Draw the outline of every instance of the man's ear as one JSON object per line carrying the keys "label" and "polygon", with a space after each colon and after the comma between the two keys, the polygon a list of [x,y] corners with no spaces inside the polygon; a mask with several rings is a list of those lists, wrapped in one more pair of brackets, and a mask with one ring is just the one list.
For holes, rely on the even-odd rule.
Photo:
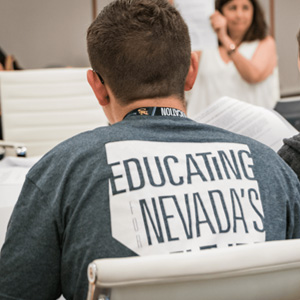
{"label": "man's ear", "polygon": [[88,70],[87,73],[87,79],[98,101],[101,106],[106,106],[109,102],[109,97],[107,91],[107,90],[104,84],[102,84],[96,73],[91,70]]}
{"label": "man's ear", "polygon": [[193,86],[197,76],[199,63],[200,52],[192,52],[191,55],[191,61],[190,66],[185,82],[184,90],[187,91],[191,90]]}

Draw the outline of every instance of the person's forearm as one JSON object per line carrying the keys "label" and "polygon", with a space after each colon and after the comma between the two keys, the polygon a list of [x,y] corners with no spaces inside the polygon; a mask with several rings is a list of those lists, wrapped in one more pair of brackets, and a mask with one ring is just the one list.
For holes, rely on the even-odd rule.
{"label": "person's forearm", "polygon": [[258,69],[251,61],[247,59],[236,49],[235,51],[229,54],[229,58],[230,57],[242,78],[247,82],[252,84],[260,82],[264,80],[269,76],[269,72],[262,72],[264,71]]}
{"label": "person's forearm", "polygon": [[[262,81],[266,79],[271,73],[276,65],[276,56],[270,49],[269,56],[270,57],[264,58],[263,62],[255,62],[244,57],[239,51],[238,47],[231,38],[227,35],[223,35],[220,39],[222,45],[225,49],[229,57],[233,62],[239,73],[244,80],[249,83],[257,83]],[[260,52],[259,55],[264,57],[264,53]],[[266,45],[263,46],[266,47]]]}

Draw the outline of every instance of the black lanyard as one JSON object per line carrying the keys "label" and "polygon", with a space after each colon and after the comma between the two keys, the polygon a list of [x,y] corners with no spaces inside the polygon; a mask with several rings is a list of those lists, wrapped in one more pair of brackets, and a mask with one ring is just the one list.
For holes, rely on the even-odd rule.
{"label": "black lanyard", "polygon": [[177,117],[181,117],[185,118],[187,117],[185,114],[185,113],[178,109],[167,107],[143,107],[134,110],[128,113],[124,118],[124,119],[129,116],[139,116],[137,115],[146,116],[158,116]]}

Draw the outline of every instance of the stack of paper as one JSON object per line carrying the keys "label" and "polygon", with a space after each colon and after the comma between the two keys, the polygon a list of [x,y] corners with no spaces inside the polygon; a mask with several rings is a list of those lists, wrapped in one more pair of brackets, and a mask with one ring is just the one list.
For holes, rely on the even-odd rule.
{"label": "stack of paper", "polygon": [[19,196],[22,187],[25,180],[25,177],[28,171],[39,158],[29,158],[7,157],[0,161],[0,249],[4,241],[7,226],[10,216]]}
{"label": "stack of paper", "polygon": [[279,114],[275,111],[258,106],[252,105],[248,103],[227,97],[223,97],[215,102],[193,119],[198,122],[213,125],[233,132],[239,134],[247,136],[257,140],[260,142],[265,144],[277,152],[283,144],[283,139],[291,137],[299,133],[296,129]]}

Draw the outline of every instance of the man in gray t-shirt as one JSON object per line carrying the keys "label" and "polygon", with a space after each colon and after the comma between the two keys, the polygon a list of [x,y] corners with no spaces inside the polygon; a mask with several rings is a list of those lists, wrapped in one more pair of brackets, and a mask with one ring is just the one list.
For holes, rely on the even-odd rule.
{"label": "man in gray t-shirt", "polygon": [[0,263],[0,299],[25,299],[32,300],[57,299],[62,293],[66,299],[85,299],[88,285],[86,273],[88,264],[96,258],[201,251],[208,249],[300,237],[300,186],[297,177],[273,150],[251,139],[214,127],[198,123],[186,117],[185,112],[184,90],[189,90],[193,85],[197,72],[197,55],[191,52],[187,27],[175,8],[163,0],[117,0],[107,6],[89,28],[87,37],[89,57],[94,71],[88,71],[88,80],[111,125],[80,134],[60,144],[45,155],[29,172],[9,224],[6,240],[1,252]]}

